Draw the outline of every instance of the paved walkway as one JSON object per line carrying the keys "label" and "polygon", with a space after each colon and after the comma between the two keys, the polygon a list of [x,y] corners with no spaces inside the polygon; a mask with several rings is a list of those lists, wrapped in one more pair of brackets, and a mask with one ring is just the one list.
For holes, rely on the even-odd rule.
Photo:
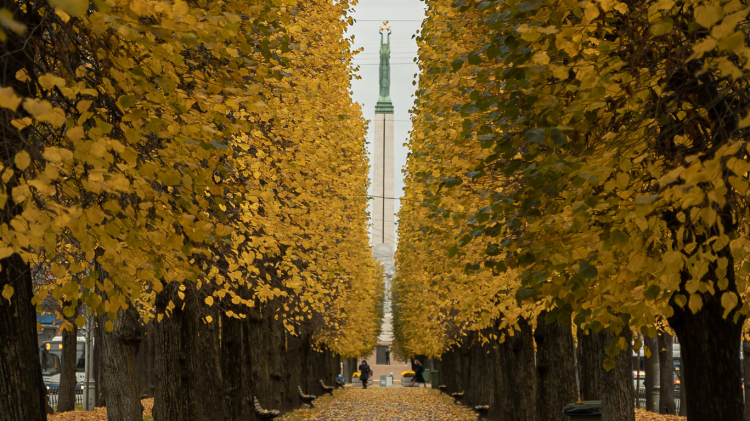
{"label": "paved walkway", "polygon": [[394,421],[398,420],[423,421],[463,421],[476,420],[476,416],[468,407],[452,404],[452,398],[442,396],[435,390],[424,388],[387,387],[389,388],[369,388],[365,390],[358,388],[348,388],[347,392],[316,414],[311,420],[322,421],[352,421],[356,420],[369,421]]}

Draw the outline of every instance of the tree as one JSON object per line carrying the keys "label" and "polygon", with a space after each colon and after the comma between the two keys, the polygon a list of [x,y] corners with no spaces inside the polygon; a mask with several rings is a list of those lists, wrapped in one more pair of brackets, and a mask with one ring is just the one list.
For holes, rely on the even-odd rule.
{"label": "tree", "polygon": [[[4,4],[11,18],[3,20],[3,53],[10,58],[3,74],[0,102],[6,144],[2,232],[3,296],[12,307],[17,299],[29,307],[6,309],[10,321],[0,329],[0,339],[18,346],[2,356],[27,355],[7,378],[13,390],[40,390],[19,400],[10,392],[0,408],[14,420],[42,417],[21,406],[44,399],[34,336],[33,306],[49,296],[60,303],[81,301],[99,319],[101,343],[111,344],[111,354],[132,358],[134,338],[118,330],[118,317],[138,310],[142,319],[164,321],[163,330],[185,325],[198,332],[217,334],[220,314],[240,320],[261,306],[281,323],[272,327],[290,335],[307,334],[304,345],[350,354],[373,344],[377,337],[377,317],[382,287],[377,264],[367,251],[365,121],[349,98],[352,53],[344,34],[349,3],[316,2],[298,6],[293,2],[222,1],[210,3],[113,2],[90,4],[70,0],[50,4],[43,0]],[[41,261],[56,277],[55,284],[32,297],[28,266]],[[110,407],[126,418],[132,418],[134,372],[120,373],[122,391],[128,390],[127,402],[112,401]],[[187,292],[193,294],[182,320],[166,318]],[[197,337],[184,339],[185,346],[210,351]],[[219,398],[207,392],[200,399]],[[337,99],[322,98],[322,91]]]}
{"label": "tree", "polygon": [[77,325],[68,321],[69,329],[64,329],[62,333],[62,350],[60,382],[59,384],[57,412],[66,412],[75,410],[76,396],[78,352],[77,347],[78,343],[77,338]]}
{"label": "tree", "polygon": [[659,348],[658,341],[658,336],[650,337],[644,335],[644,344],[647,350],[647,353],[645,361],[645,397],[646,402],[645,409],[648,411],[655,412],[658,408],[654,408],[653,390],[654,390],[656,375],[655,371],[659,368],[658,352]]}
{"label": "tree", "polygon": [[[462,141],[473,141],[487,149],[487,157],[468,172],[452,171],[444,176],[446,186],[470,182],[474,188],[491,179],[502,187],[482,191],[486,206],[470,215],[456,246],[471,254],[474,242],[497,237],[486,248],[484,262],[503,255],[502,265],[519,274],[518,298],[532,302],[553,301],[552,314],[571,317],[583,329],[617,326],[616,333],[653,326],[657,317],[666,316],[681,342],[689,419],[740,419],[741,407],[737,387],[739,332],[745,317],[741,310],[746,274],[737,261],[745,251],[746,195],[748,188],[746,173],[747,80],[742,69],[748,51],[743,30],[736,25],[748,15],[746,6],[714,9],[691,3],[618,3],[602,6],[594,2],[582,4],[571,15],[569,5],[551,1],[527,6],[498,2],[460,3],[440,11],[451,18],[480,14],[491,32],[453,61],[453,71],[467,69],[480,83],[464,90],[469,99],[454,107],[463,117]],[[423,116],[442,116],[454,103],[421,101],[416,106]],[[709,394],[691,396],[692,384],[711,384]],[[424,54],[425,69],[439,62]],[[719,367],[700,363],[708,355]],[[423,159],[447,163],[432,153]],[[444,131],[452,120],[440,119]],[[430,91],[417,91],[424,100]],[[615,356],[610,354],[604,363],[611,364]]]}
{"label": "tree", "polygon": [[673,338],[668,332],[660,332],[658,336],[658,352],[660,375],[660,400],[659,413],[664,414],[676,414],[675,398],[674,393],[674,375],[673,352]]}

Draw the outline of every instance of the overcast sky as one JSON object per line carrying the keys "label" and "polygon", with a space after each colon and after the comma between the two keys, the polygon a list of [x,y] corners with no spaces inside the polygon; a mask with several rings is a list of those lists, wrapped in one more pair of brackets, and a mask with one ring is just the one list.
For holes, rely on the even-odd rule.
{"label": "overcast sky", "polygon": [[[396,197],[402,196],[403,182],[402,168],[405,164],[408,151],[405,146],[411,126],[409,115],[414,99],[413,95],[417,87],[412,84],[419,69],[413,61],[417,52],[417,45],[413,37],[420,28],[424,16],[425,4],[419,0],[360,0],[352,16],[356,21],[349,31],[349,35],[355,35],[354,48],[363,47],[364,51],[355,56],[354,62],[359,65],[361,80],[353,80],[353,100],[361,105],[365,118],[371,121],[374,117],[374,108],[377,101],[379,89],[379,55],[380,41],[379,28],[386,19],[391,27],[391,77],[390,94],[394,109],[394,145],[395,149],[394,176]],[[370,148],[370,161],[373,153],[372,134],[374,129],[370,127],[367,137]],[[401,203],[397,200],[394,207],[397,213]]]}

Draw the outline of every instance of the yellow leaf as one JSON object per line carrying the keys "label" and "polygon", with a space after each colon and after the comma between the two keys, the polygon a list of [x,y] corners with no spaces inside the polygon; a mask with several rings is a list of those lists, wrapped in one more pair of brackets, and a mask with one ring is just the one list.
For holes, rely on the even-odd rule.
{"label": "yellow leaf", "polygon": [[114,325],[112,321],[110,320],[108,320],[105,324],[105,328],[107,332],[112,332],[114,328]]}
{"label": "yellow leaf", "polygon": [[184,15],[188,13],[189,11],[189,7],[187,3],[183,1],[179,0],[177,0],[174,5],[173,8],[173,13],[177,15]]}
{"label": "yellow leaf", "polygon": [[83,16],[87,13],[89,6],[89,0],[49,0],[49,4],[54,7],[58,8],[65,12],[71,16],[75,17],[79,17]]}
{"label": "yellow leaf", "polygon": [[24,109],[32,115],[36,120],[49,122],[51,124],[56,127],[61,126],[65,121],[65,114],[60,108],[54,108],[50,102],[45,100],[40,101],[38,100],[27,98],[23,103]]}
{"label": "yellow leaf", "polygon": [[0,107],[6,108],[15,111],[21,102],[22,98],[16,95],[13,89],[9,87],[0,87]]}
{"label": "yellow leaf", "polygon": [[722,11],[721,5],[717,2],[718,3],[706,4],[702,5],[695,8],[695,14],[694,14],[696,22],[702,26],[710,29],[714,25],[721,19]]}
{"label": "yellow leaf", "polygon": [[213,319],[212,318],[210,315],[207,315],[205,318],[205,320],[209,323],[211,323]]}
{"label": "yellow leaf", "polygon": [[64,87],[65,83],[63,79],[59,77],[55,76],[51,74],[44,74],[38,78],[38,82],[43,88],[49,90],[56,86],[60,87]]}
{"label": "yellow leaf", "polygon": [[723,317],[726,318],[729,313],[736,307],[738,303],[738,297],[734,292],[728,291],[722,294],[721,303],[724,308],[724,312]]}
{"label": "yellow leaf", "polygon": [[212,296],[209,296],[205,298],[205,302],[208,306],[212,306],[214,301]]}
{"label": "yellow leaf", "polygon": [[0,9],[0,27],[4,27],[18,34],[23,34],[26,30],[26,25],[14,20],[11,12],[7,9],[3,8],[4,9]]}
{"label": "yellow leaf", "polygon": [[30,155],[25,150],[20,152],[15,155],[14,160],[15,164],[18,169],[23,171],[24,170],[30,165]]}
{"label": "yellow leaf", "polygon": [[700,295],[696,294],[691,294],[688,305],[690,309],[694,314],[698,312],[702,307],[703,304]]}
{"label": "yellow leaf", "polygon": [[75,324],[80,328],[82,328],[86,323],[86,318],[82,316],[80,316],[75,319]]}
{"label": "yellow leaf", "polygon": [[591,2],[590,2],[586,5],[585,10],[585,16],[588,21],[591,21],[595,19],[599,16],[600,12],[600,11],[598,7],[595,3]]}
{"label": "yellow leaf", "polygon": [[3,289],[2,293],[2,297],[9,301],[10,303],[10,298],[11,298],[14,292],[14,288],[11,286],[6,284]]}

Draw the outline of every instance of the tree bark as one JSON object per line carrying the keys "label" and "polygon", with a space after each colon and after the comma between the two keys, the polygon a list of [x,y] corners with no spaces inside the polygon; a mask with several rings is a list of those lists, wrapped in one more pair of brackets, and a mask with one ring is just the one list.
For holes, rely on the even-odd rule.
{"label": "tree bark", "polygon": [[537,421],[536,400],[536,371],[534,359],[534,339],[531,326],[526,320],[521,319],[518,323],[519,330],[515,331],[512,337],[506,334],[505,342],[495,348],[494,374],[495,382],[493,402],[496,404],[490,408],[490,416],[494,419],[521,421]]}
{"label": "tree bark", "polygon": [[138,384],[139,395],[141,399],[146,398],[153,398],[154,382],[154,374],[153,370],[154,356],[154,341],[155,331],[154,322],[152,319],[145,327],[145,335],[138,348],[136,359],[136,369]]}
{"label": "tree bark", "polygon": [[61,371],[58,395],[58,399],[57,412],[66,412],[75,410],[76,395],[77,348],[77,335],[78,327],[74,322],[75,316],[70,321],[73,326],[71,330],[63,330],[62,335],[62,346]]}
{"label": "tree bark", "polygon": [[[140,321],[138,312],[131,306],[125,311],[119,311],[117,318],[113,323],[114,327],[112,332],[102,332],[101,350],[103,379],[105,389],[107,405],[107,416],[109,421],[143,421],[143,407],[140,401],[140,396],[135,368],[136,353],[144,333],[144,327]],[[98,316],[99,325],[105,326],[109,318],[106,314]]]}
{"label": "tree bark", "polygon": [[251,362],[247,348],[251,345],[247,340],[247,321],[222,315],[221,322],[221,363],[226,409],[226,421],[242,421],[255,419],[253,398],[254,392],[252,388],[251,375],[252,371],[250,366]]}
{"label": "tree bark", "polygon": [[[600,355],[601,385],[602,417],[602,421],[635,421],[632,370],[632,331],[626,325],[619,336],[602,331],[599,335],[604,346]],[[605,350],[612,345],[613,341],[617,341],[624,336],[628,349],[622,350],[615,356],[611,357],[615,363],[615,367],[609,371],[603,368],[606,356]]]}
{"label": "tree bark", "polygon": [[357,366],[357,360],[354,358],[349,358],[344,361],[343,375],[344,375],[346,383],[351,383],[351,379],[353,374],[356,370]]}
{"label": "tree bark", "polygon": [[653,394],[655,376],[655,372],[657,367],[658,351],[658,340],[656,336],[652,338],[644,335],[644,346],[648,348],[650,355],[647,354],[645,360],[645,409],[648,411],[655,412]]}
{"label": "tree bark", "polygon": [[664,414],[676,414],[676,409],[674,393],[674,376],[673,353],[673,337],[666,333],[659,333],[658,337],[659,345],[659,351],[658,355],[659,359],[660,379],[660,404],[659,413]]}
{"label": "tree bark", "polygon": [[538,421],[567,421],[567,417],[562,414],[562,410],[565,405],[576,402],[577,396],[575,378],[574,355],[575,351],[570,323],[566,325],[555,321],[548,325],[546,321],[547,311],[542,311],[537,318],[537,326],[534,336],[536,343],[537,355],[536,360]]}
{"label": "tree bark", "polygon": [[[723,317],[724,309],[720,301],[722,294],[718,292],[714,295],[702,294],[703,307],[694,315],[687,305],[683,308],[673,303],[674,314],[668,321],[676,333],[681,346],[681,369],[686,395],[685,404],[688,420],[739,421],[744,420],[744,408],[741,384],[741,366],[739,357],[741,333],[744,317],[739,317],[732,312],[727,318]],[[729,289],[736,288],[733,277],[733,260],[727,251],[729,261],[727,275],[729,282]],[[715,276],[712,262],[707,277]]]}
{"label": "tree bark", "polygon": [[[33,282],[29,265],[19,254],[15,253],[0,260],[0,293],[8,287],[15,289],[9,301],[0,296],[0,413],[4,421],[33,421],[46,419],[46,390],[44,386],[38,350],[35,307],[31,303],[33,295]],[[8,224],[24,210],[22,205],[14,202],[11,192],[18,185],[22,172],[13,165],[15,155],[25,148],[34,145],[30,127],[18,131],[11,123],[13,119],[25,118],[26,114],[20,106],[17,113],[5,108],[0,111],[0,126],[3,142],[0,152],[0,160],[6,167],[10,177],[4,180],[0,189],[8,197],[0,212],[0,224]],[[12,31],[5,31],[7,38],[2,44],[2,70],[0,74],[0,86],[13,88],[16,94],[22,97],[34,97],[34,83],[21,82],[15,76],[20,69],[31,68],[36,43],[27,41],[28,33],[20,35]],[[43,17],[37,10],[21,10],[22,2],[11,0],[2,0],[0,8],[30,28],[35,28]]]}
{"label": "tree bark", "polygon": [[[680,383],[680,399],[679,416],[687,416],[686,403],[686,390],[685,386],[682,365],[679,373]],[[747,411],[746,414],[747,417]]]}
{"label": "tree bark", "polygon": [[[18,254],[14,254],[0,261],[0,292],[7,284],[15,289],[10,301],[0,297],[0,413],[5,421],[35,421],[46,420],[46,391],[43,381],[41,365],[39,358],[36,330],[36,316],[34,307],[31,302],[33,294],[30,268]],[[7,216],[2,211],[0,218]]]}
{"label": "tree bark", "polygon": [[[155,369],[156,380],[153,416],[155,421],[216,421],[224,418],[223,392],[221,375],[219,351],[218,318],[215,310],[203,306],[194,285],[188,283],[182,284],[172,283],[164,287],[163,291],[157,294],[155,305],[158,314],[165,314],[161,322],[157,323]],[[180,284],[185,286],[184,299],[180,299],[178,293]],[[170,314],[166,314],[170,302],[175,305]],[[214,321],[209,323],[205,317],[210,315]]]}
{"label": "tree bark", "polygon": [[96,393],[96,398],[95,407],[106,407],[106,395],[103,378],[104,374],[102,368],[102,356],[100,344],[103,342],[103,332],[105,328],[103,323],[99,323],[99,317],[95,318],[94,343],[94,356],[93,360],[94,366],[94,374]]}
{"label": "tree bark", "polygon": [[578,361],[580,385],[580,400],[600,400],[601,383],[600,376],[601,369],[599,354],[603,351],[603,346],[600,335],[587,331],[585,332],[579,328],[577,333],[578,341]]}
{"label": "tree bark", "polygon": [[[747,380],[750,378],[750,341],[743,341],[742,345],[744,372],[744,381],[743,385],[744,397],[744,421],[750,421],[750,381]],[[683,395],[684,384],[681,384],[681,399]],[[681,412],[685,402],[681,400]]]}

